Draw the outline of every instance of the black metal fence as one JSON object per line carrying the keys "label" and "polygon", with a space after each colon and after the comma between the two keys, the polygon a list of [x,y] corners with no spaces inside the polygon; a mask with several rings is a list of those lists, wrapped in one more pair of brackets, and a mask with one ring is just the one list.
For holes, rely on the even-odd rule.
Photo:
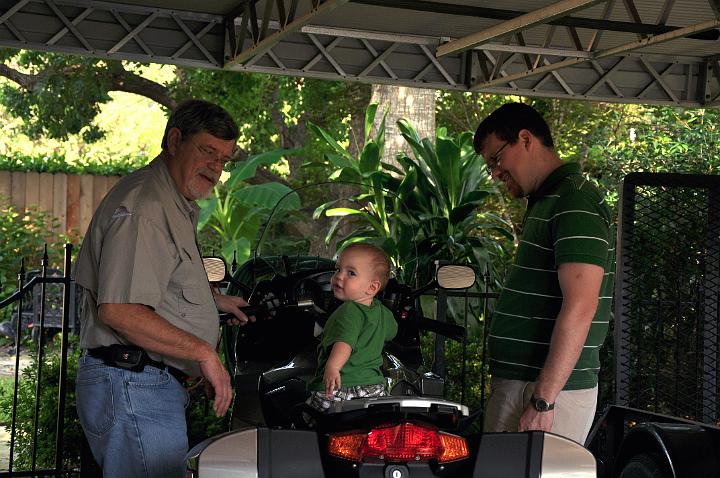
{"label": "black metal fence", "polygon": [[616,404],[682,417],[717,425],[720,415],[718,368],[720,357],[720,176],[636,173],[626,176],[622,190],[619,232],[620,236],[615,295],[616,305],[615,322]]}
{"label": "black metal fence", "polygon": [[[13,306],[17,312],[14,323],[15,355],[14,380],[11,416],[8,471],[0,471],[0,476],[59,476],[66,473],[63,461],[65,447],[64,442],[68,363],[68,337],[71,307],[71,267],[72,245],[68,243],[65,247],[64,271],[62,275],[49,275],[48,270],[48,256],[46,247],[43,257],[40,273],[28,280],[23,260],[18,275],[18,287],[15,293],[0,302],[0,309]],[[29,464],[27,469],[19,471],[16,466],[16,446],[18,442],[18,403],[21,383],[20,366],[21,343],[24,327],[27,323],[22,314],[29,309],[23,302],[32,299],[33,291],[39,286],[39,293],[37,323],[33,323],[33,331],[37,330],[37,355],[35,359],[37,364],[44,364],[46,360],[45,328],[50,325],[45,323],[47,317],[59,319],[59,323],[51,324],[60,328],[59,364],[58,375],[53,381],[43,376],[44,366],[35,367],[35,377],[22,377],[34,380],[34,400],[32,406],[32,425],[29,432],[27,426],[23,426],[23,442],[29,444]],[[44,424],[39,423],[41,406],[48,406],[41,403],[43,383],[57,383],[57,390],[54,426],[47,429]],[[55,437],[53,458],[40,463],[38,457],[39,433],[52,433]],[[54,315],[56,311],[47,310],[56,302],[48,299],[48,288],[60,284],[62,289],[62,305],[59,309],[59,315]],[[26,455],[24,462],[28,461]]]}

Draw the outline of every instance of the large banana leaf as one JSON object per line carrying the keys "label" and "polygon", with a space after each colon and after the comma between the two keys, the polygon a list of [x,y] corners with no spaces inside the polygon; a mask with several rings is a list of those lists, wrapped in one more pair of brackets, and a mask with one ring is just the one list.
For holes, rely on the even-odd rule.
{"label": "large banana leaf", "polygon": [[[274,207],[281,198],[293,190],[289,187],[280,183],[267,183],[258,185],[249,185],[239,189],[234,193],[234,197],[241,202],[270,209]],[[284,204],[288,201],[283,201]]]}
{"label": "large banana leaf", "polygon": [[297,153],[297,150],[280,149],[255,155],[244,161],[239,162],[231,172],[230,178],[226,181],[226,187],[231,190],[237,188],[240,182],[248,179],[254,177],[259,166],[265,166],[276,163],[285,156]]}

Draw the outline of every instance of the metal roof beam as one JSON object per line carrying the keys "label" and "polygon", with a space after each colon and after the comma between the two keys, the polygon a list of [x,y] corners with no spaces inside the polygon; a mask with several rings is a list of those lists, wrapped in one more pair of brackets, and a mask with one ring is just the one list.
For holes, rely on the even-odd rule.
{"label": "metal roof beam", "polygon": [[627,57],[621,57],[618,62],[609,69],[606,72],[597,61],[593,60],[590,62],[597,73],[601,75],[597,82],[587,89],[584,93],[585,96],[589,96],[593,95],[595,90],[604,83],[610,88],[617,97],[622,97],[624,96],[620,90],[611,79],[612,75],[619,69],[621,65]]}
{"label": "metal roof beam", "polygon": [[[313,0],[313,5],[308,13],[283,25],[280,30],[268,36],[264,36],[269,18],[268,14],[263,20],[263,35],[253,35],[253,45],[226,61],[224,67],[227,68],[233,65],[244,63],[253,57],[259,56],[267,52],[285,38],[294,32],[299,30],[317,17],[327,13],[348,2],[350,0],[327,0],[323,2],[319,0]],[[266,10],[270,10],[271,0],[268,0],[268,6]],[[252,26],[256,29],[257,23],[251,21]],[[251,6],[249,10],[254,14],[254,6]],[[294,16],[294,6],[290,10]],[[233,22],[230,22],[230,27],[233,28]]]}
{"label": "metal roof beam", "polygon": [[664,82],[663,77],[673,68],[674,64],[667,67],[663,73],[659,74],[651,64],[644,58],[640,57],[640,61],[653,78],[653,80],[636,96],[639,98],[643,98],[654,84],[655,85],[659,86],[673,102],[677,103],[679,100],[670,87]]}
{"label": "metal roof beam", "polygon": [[[499,9],[416,0],[394,0],[390,2],[386,0],[351,0],[351,2],[364,5],[377,6],[415,11],[500,20],[510,20],[528,12],[515,10]],[[552,25],[591,29],[631,33],[658,34],[669,32],[680,27],[644,23],[639,23],[609,20],[605,17],[601,19],[567,16],[544,22]],[[716,40],[720,37],[717,32],[703,32],[690,37],[695,39]],[[720,3],[720,0],[707,0],[711,2]],[[605,0],[612,3],[616,0]]]}
{"label": "metal roof beam", "polygon": [[437,57],[461,52],[490,41],[499,37],[520,32],[533,26],[551,21],[557,18],[567,16],[575,11],[589,7],[607,0],[563,0],[553,4],[506,21],[481,31],[439,46],[437,52]]}
{"label": "metal roof beam", "polygon": [[319,53],[302,68],[303,71],[307,71],[312,69],[312,67],[324,57],[332,66],[339,75],[343,77],[348,76],[342,68],[330,54],[331,51],[342,41],[342,37],[336,37],[326,47],[319,41],[315,35],[311,34],[307,34],[317,48]]}
{"label": "metal roof beam", "polygon": [[[300,30],[303,34],[323,35],[337,37],[384,41],[394,43],[400,43],[436,47],[438,43],[437,37],[430,37],[414,35],[391,34],[372,31],[332,27],[307,25]],[[524,46],[512,44],[488,43],[474,48],[476,50],[486,50],[502,52],[521,53],[536,55],[544,55],[560,57],[576,57],[589,58],[591,53],[584,50],[576,50],[557,48],[550,48],[530,46]],[[278,24],[271,22],[271,26]]]}
{"label": "metal roof beam", "polygon": [[[623,2],[625,6],[626,11],[633,21],[634,23],[639,24],[643,24],[638,10],[633,1],[634,0],[624,0]],[[642,33],[638,33],[638,39],[642,39],[646,37],[646,34]]]}
{"label": "metal roof beam", "polygon": [[666,0],[656,23],[662,25],[666,23],[668,19],[675,2],[675,0]]}
{"label": "metal roof beam", "polygon": [[72,22],[70,22],[67,18],[55,4],[52,0],[45,0],[46,3],[65,26],[65,27],[71,31],[76,38],[87,50],[91,50],[92,48],[88,42]]}
{"label": "metal roof beam", "polygon": [[23,0],[16,3],[12,8],[8,9],[5,13],[0,16],[0,26],[4,23],[11,17],[20,10],[28,4],[30,0]]}
{"label": "metal roof beam", "polygon": [[[696,33],[713,29],[720,27],[720,20],[716,19],[695,24],[663,34],[654,36],[615,47],[599,51],[589,58],[595,60],[615,55],[619,55],[625,53],[638,49],[688,36]],[[589,60],[586,58],[571,58],[537,68],[505,76],[471,86],[470,90],[477,90],[526,78],[582,63]]]}
{"label": "metal roof beam", "polygon": [[[596,29],[588,43],[586,50],[589,51],[594,51],[599,44],[605,30]],[[612,12],[615,5],[616,0],[609,0],[605,5],[602,16],[603,20],[607,20]]]}
{"label": "metal roof beam", "polygon": [[716,18],[720,18],[720,0],[708,0],[708,2],[714,13],[716,17]]}

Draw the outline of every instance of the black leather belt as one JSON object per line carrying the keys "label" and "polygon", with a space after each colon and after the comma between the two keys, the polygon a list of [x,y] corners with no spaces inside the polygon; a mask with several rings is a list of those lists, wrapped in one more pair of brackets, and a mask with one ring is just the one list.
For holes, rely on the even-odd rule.
{"label": "black leather belt", "polygon": [[143,349],[131,345],[113,344],[113,345],[87,349],[87,354],[91,356],[102,360],[107,365],[117,368],[139,372],[143,371],[147,365],[157,368],[161,370],[165,370],[182,384],[187,377],[185,373],[178,369],[162,362],[151,359]]}

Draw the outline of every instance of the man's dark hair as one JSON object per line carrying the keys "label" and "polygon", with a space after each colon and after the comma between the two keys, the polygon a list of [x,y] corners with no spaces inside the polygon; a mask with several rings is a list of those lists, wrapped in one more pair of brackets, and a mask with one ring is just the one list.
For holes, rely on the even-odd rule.
{"label": "man's dark hair", "polygon": [[532,107],[523,103],[507,103],[498,108],[483,120],[477,128],[474,138],[474,149],[480,155],[485,138],[494,133],[501,140],[513,144],[517,141],[520,130],[526,129],[539,139],[543,145],[549,148],[555,148],[549,127],[541,114]]}
{"label": "man's dark hair", "polygon": [[163,149],[167,149],[167,135],[171,128],[178,128],[185,138],[204,131],[222,140],[237,140],[239,136],[239,129],[235,122],[226,110],[216,104],[202,100],[193,99],[182,102],[173,112],[168,120],[161,144]]}

